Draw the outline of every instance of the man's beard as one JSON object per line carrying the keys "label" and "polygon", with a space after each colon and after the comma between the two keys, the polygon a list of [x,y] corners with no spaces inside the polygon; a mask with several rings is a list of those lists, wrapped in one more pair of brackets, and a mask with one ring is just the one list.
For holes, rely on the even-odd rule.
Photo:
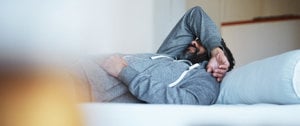
{"label": "man's beard", "polygon": [[181,60],[188,60],[192,62],[192,64],[199,63],[204,61],[208,61],[209,57],[208,59],[208,55],[207,52],[202,53],[204,54],[199,54],[199,48],[198,50],[197,47],[195,52],[190,52],[187,48],[181,55],[180,54],[178,58]]}

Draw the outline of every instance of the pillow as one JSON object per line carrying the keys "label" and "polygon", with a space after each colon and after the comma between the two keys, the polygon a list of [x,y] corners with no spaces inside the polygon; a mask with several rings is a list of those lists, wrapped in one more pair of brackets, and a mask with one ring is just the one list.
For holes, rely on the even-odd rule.
{"label": "pillow", "polygon": [[288,52],[275,56],[257,61],[251,63],[241,67],[233,70],[226,75],[221,84],[220,93],[216,103],[219,104],[254,104],[259,103],[282,104],[296,104],[300,103],[300,50],[296,50]]}

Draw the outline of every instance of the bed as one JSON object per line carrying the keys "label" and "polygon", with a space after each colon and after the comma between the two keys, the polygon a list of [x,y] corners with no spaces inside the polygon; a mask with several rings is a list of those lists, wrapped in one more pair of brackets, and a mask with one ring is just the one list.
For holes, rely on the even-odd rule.
{"label": "bed", "polygon": [[300,105],[282,105],[266,104],[244,105],[241,104],[237,105],[220,105],[220,104],[208,106],[186,105],[169,105],[147,104],[137,104],[97,103],[81,104],[80,106],[83,111],[85,123],[86,126],[300,126]]}
{"label": "bed", "polygon": [[256,61],[236,69],[228,73],[222,82],[219,95],[215,105],[206,106],[196,105],[174,105],[152,104],[138,104],[104,103],[88,103],[80,105],[86,126],[275,126],[300,126],[300,50],[295,50],[275,56]]}

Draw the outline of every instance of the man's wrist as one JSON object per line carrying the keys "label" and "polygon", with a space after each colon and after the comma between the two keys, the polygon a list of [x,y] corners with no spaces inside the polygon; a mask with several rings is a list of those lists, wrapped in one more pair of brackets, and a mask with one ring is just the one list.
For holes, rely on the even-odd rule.
{"label": "man's wrist", "polygon": [[222,49],[219,47],[214,48],[211,52],[211,56],[213,57],[220,53],[224,53]]}
{"label": "man's wrist", "polygon": [[129,85],[134,78],[140,73],[133,68],[129,66],[126,67],[124,67],[119,74],[118,77],[124,84]]}

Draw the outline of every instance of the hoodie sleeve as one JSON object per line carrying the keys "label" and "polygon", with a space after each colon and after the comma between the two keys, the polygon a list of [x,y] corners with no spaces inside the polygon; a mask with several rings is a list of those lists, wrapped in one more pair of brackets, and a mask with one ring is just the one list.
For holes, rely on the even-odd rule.
{"label": "hoodie sleeve", "polygon": [[148,103],[157,104],[199,104],[206,105],[213,104],[218,96],[219,90],[219,84],[211,77],[204,76],[191,79],[180,86],[168,87],[168,85],[164,84],[159,81],[151,79],[150,75],[143,73],[139,73],[131,67],[125,67],[120,73],[119,77],[124,83],[128,85],[130,92],[139,99],[144,101]]}
{"label": "hoodie sleeve", "polygon": [[185,14],[179,21],[164,41],[158,50],[157,53],[173,55],[171,56],[177,56],[181,54],[186,48],[195,38],[199,38],[202,44],[207,50],[209,52],[213,49],[217,47],[221,47],[223,49],[222,45],[221,44],[221,35],[216,25],[201,7],[197,6],[193,8],[192,8],[185,13]]}

